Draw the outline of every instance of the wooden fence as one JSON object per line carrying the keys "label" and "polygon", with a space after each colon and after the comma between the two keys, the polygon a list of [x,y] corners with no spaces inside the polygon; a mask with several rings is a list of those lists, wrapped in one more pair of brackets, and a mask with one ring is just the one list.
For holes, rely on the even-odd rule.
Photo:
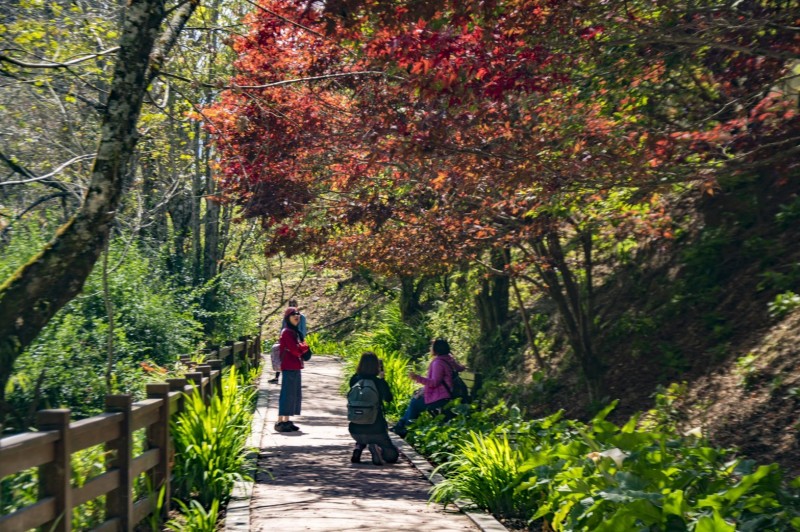
{"label": "wooden fence", "polygon": [[[37,502],[7,515],[0,516],[0,531],[7,532],[25,531],[39,527],[47,531],[70,531],[73,509],[105,494],[105,521],[93,530],[102,531],[132,531],[137,524],[157,509],[153,496],[134,500],[133,487],[135,479],[144,473],[156,493],[164,489],[165,501],[170,501],[170,480],[173,457],[170,433],[170,418],[183,409],[183,393],[197,387],[208,402],[214,393],[221,393],[219,376],[223,366],[259,365],[261,350],[261,336],[243,338],[208,353],[206,364],[196,366],[183,377],[146,385],[147,397],[144,401],[133,403],[130,395],[110,395],[106,397],[106,413],[74,422],[70,422],[70,409],[45,410],[38,412],[37,423],[38,432],[24,433],[0,439],[0,479],[38,466],[39,493]],[[104,473],[90,479],[81,487],[72,487],[70,459],[75,452],[103,444],[108,456]],[[146,432],[146,442],[142,454],[133,457],[133,433],[143,428]]]}

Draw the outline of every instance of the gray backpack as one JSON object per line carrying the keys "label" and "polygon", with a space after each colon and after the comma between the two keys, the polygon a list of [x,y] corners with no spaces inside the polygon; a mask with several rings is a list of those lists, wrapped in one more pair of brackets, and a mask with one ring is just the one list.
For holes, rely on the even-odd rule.
{"label": "gray backpack", "polygon": [[377,420],[380,409],[380,394],[374,381],[367,379],[360,379],[351,388],[347,397],[347,401],[348,420],[353,423],[358,424],[373,424]]}
{"label": "gray backpack", "polygon": [[271,362],[273,371],[281,371],[281,353],[280,344],[277,342],[271,346],[270,353]]}

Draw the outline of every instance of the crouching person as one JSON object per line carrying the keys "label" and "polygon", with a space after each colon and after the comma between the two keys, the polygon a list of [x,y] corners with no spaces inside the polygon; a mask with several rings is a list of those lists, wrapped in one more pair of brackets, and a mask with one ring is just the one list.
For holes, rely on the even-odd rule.
{"label": "crouching person", "polygon": [[381,360],[373,353],[368,351],[362,354],[356,372],[349,381],[348,408],[349,431],[356,443],[351,459],[352,463],[359,463],[364,447],[369,449],[373,465],[398,462],[399,453],[389,437],[388,428],[383,409],[383,403],[391,401],[393,397],[390,389],[385,380]]}

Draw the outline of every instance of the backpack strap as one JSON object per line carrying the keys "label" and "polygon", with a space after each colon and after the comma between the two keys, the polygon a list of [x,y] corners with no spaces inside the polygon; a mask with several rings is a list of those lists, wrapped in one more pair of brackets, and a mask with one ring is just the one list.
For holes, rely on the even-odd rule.
{"label": "backpack strap", "polygon": [[[447,361],[442,358],[444,357],[437,357],[437,360],[442,359],[441,361],[443,363],[447,366],[450,371],[451,379],[451,383],[454,379],[454,377],[457,373],[452,365]],[[453,399],[453,392],[450,386],[447,385],[446,379],[443,378],[442,383],[447,391],[451,399]]]}

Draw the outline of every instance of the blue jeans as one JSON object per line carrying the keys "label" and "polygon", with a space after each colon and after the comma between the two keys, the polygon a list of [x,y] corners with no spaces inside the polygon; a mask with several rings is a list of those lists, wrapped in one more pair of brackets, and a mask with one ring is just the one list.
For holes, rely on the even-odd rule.
{"label": "blue jeans", "polygon": [[404,414],[395,426],[395,433],[399,430],[405,430],[405,427],[419,416],[422,412],[443,407],[451,400],[448,398],[442,399],[429,404],[425,404],[424,398],[421,394],[420,396],[412,398]]}

